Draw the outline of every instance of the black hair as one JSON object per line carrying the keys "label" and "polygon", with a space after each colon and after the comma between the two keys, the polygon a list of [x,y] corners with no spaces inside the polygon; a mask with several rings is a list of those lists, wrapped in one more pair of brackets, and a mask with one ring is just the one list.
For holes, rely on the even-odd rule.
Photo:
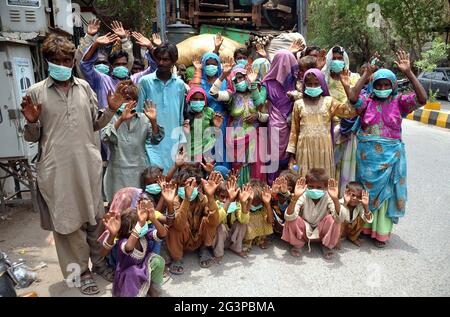
{"label": "black hair", "polygon": [[136,209],[130,208],[128,208],[121,216],[121,225],[118,234],[118,238],[121,239],[127,238],[129,237],[132,230],[138,221],[138,218]]}
{"label": "black hair", "polygon": [[171,61],[175,63],[178,59],[178,50],[176,46],[176,45],[167,42],[158,47],[154,50],[153,55],[156,58],[154,59],[159,59],[159,58],[162,54],[167,52],[169,54]]}
{"label": "black hair", "polygon": [[342,55],[343,57],[345,53],[345,49],[343,47],[339,46],[335,46],[336,47],[333,47],[332,51],[333,55],[335,53]]}
{"label": "black hair", "polygon": [[133,63],[133,66],[135,66],[135,65],[140,67],[142,68],[146,67],[145,66],[142,60],[138,59],[135,59]]}
{"label": "black hair", "polygon": [[306,183],[308,184],[312,182],[321,182],[325,184],[325,187],[328,183],[329,176],[324,168],[313,168],[309,170],[306,176]]}
{"label": "black hair", "polygon": [[308,46],[305,51],[304,56],[309,56],[310,53],[314,51],[316,51],[320,52],[321,48],[317,46]]}
{"label": "black hair", "polygon": [[141,189],[145,190],[146,185],[145,184],[145,179],[148,178],[155,178],[163,175],[163,169],[160,167],[153,166],[151,167],[147,167],[141,174],[140,179]]}
{"label": "black hair", "polygon": [[361,183],[353,181],[347,184],[346,189],[353,190],[357,192],[361,192],[364,189]]}
{"label": "black hair", "polygon": [[249,57],[249,53],[247,49],[245,48],[237,48],[234,52],[234,58],[236,61],[237,54],[241,54],[247,56],[245,57]]}
{"label": "black hair", "polygon": [[293,190],[295,189],[296,183],[299,177],[298,175],[289,170],[285,170],[280,173],[280,177],[285,177],[287,181],[289,187]]}
{"label": "black hair", "polygon": [[111,53],[108,57],[108,61],[111,65],[114,64],[115,61],[120,58],[125,57],[126,57],[128,62],[129,57],[128,52],[121,50]]}
{"label": "black hair", "polygon": [[201,185],[201,180],[203,177],[203,175],[200,164],[192,164],[186,163],[178,172],[176,178],[177,183],[180,187],[184,186],[184,184],[189,178],[194,177],[196,178],[197,185]]}

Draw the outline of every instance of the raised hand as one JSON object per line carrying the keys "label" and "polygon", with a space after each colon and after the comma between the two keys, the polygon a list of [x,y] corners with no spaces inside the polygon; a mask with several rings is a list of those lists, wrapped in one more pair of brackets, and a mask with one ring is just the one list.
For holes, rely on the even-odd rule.
{"label": "raised hand", "polygon": [[183,147],[180,147],[180,149],[176,155],[175,160],[175,164],[178,168],[182,167],[185,163],[186,159],[186,155],[185,155]]}
{"label": "raised hand", "polygon": [[201,70],[202,69],[201,56],[199,55],[194,55],[193,60],[192,60],[194,68],[198,70]]}
{"label": "raised hand", "polygon": [[249,123],[249,124],[253,123],[258,120],[259,116],[258,113],[254,113],[250,114],[244,118],[244,122]]}
{"label": "raised hand", "polygon": [[152,43],[157,47],[161,46],[162,44],[162,40],[159,34],[157,33],[153,33],[152,36]]}
{"label": "raised hand", "polygon": [[108,93],[107,99],[109,108],[115,112],[116,111],[120,108],[122,104],[126,102],[124,95],[125,95],[125,90],[127,89],[128,85],[128,84],[124,82],[120,82],[118,85],[114,94],[110,91]]}
{"label": "raised hand", "polygon": [[187,180],[186,181],[184,185],[185,191],[185,199],[190,200],[190,198],[194,190],[197,186],[197,183],[194,177],[192,177]]}
{"label": "raised hand", "polygon": [[163,176],[158,176],[156,180],[156,182],[160,185],[161,189],[162,189],[167,182],[165,177]]}
{"label": "raised hand", "polygon": [[338,184],[335,179],[330,178],[328,182],[328,193],[333,200],[339,199],[338,198]]}
{"label": "raised hand", "polygon": [[300,51],[303,51],[306,47],[305,42],[301,39],[296,39],[291,45],[289,49],[290,52],[295,54],[296,53]]}
{"label": "raised hand", "polygon": [[224,57],[222,63],[223,74],[226,76],[229,76],[231,73],[233,67],[234,61],[231,57]]}
{"label": "raised hand", "polygon": [[111,236],[116,237],[120,229],[121,225],[121,217],[119,213],[115,213],[109,212],[111,213],[106,214],[102,221],[105,228],[105,229],[109,231]]}
{"label": "raised hand", "polygon": [[145,199],[140,202],[142,208],[144,208],[147,212],[147,220],[152,220],[150,221],[154,222],[156,218],[155,212],[155,208],[154,205],[152,201],[147,199]]}
{"label": "raised hand", "polygon": [[251,69],[253,68],[249,68],[249,70],[247,72],[247,77],[250,82],[251,83],[255,82],[257,79],[258,74]]}
{"label": "raised hand", "polygon": [[217,111],[214,115],[213,119],[213,123],[214,127],[219,128],[221,127],[223,122],[224,118],[222,114],[218,112]]}
{"label": "raised hand", "polygon": [[146,222],[148,219],[149,213],[149,209],[148,204],[151,203],[149,200],[143,200],[139,202],[137,209],[138,221],[141,226],[144,226]]}
{"label": "raised hand", "polygon": [[239,169],[232,169],[229,174],[229,179],[233,178],[233,179],[237,180],[239,177]]}
{"label": "raised hand", "polygon": [[135,113],[131,111],[136,108],[137,102],[135,101],[131,101],[126,105],[124,110],[121,115],[120,119],[123,121],[126,121],[134,117],[135,115]]}
{"label": "raised hand", "polygon": [[362,193],[362,197],[360,201],[365,208],[368,209],[370,197],[369,198],[369,193],[367,191],[363,190]]}
{"label": "raised hand", "polygon": [[258,43],[256,45],[256,50],[257,54],[258,54],[262,57],[266,58],[267,56],[267,52],[265,50],[264,46],[262,44]]}
{"label": "raised hand", "polygon": [[111,25],[111,28],[112,30],[115,34],[116,35],[122,39],[128,38],[127,37],[127,32],[123,27],[122,22],[117,21],[113,21]]}
{"label": "raised hand", "polygon": [[240,199],[241,204],[246,204],[249,200],[252,195],[253,191],[250,185],[249,184],[245,184],[240,192],[239,197],[239,201]]}
{"label": "raised hand", "polygon": [[228,179],[226,186],[229,197],[230,202],[234,202],[239,194],[240,190],[237,186],[237,182],[236,179]]}
{"label": "raised hand", "polygon": [[151,41],[146,37],[140,33],[138,32],[134,32],[133,30],[132,35],[134,39],[135,39],[137,44],[150,50],[153,49],[153,45]]}
{"label": "raised hand", "polygon": [[206,162],[206,164],[202,163],[201,161],[200,163],[202,167],[205,171],[206,172],[209,174],[213,172],[214,168],[214,162]]}
{"label": "raised hand", "polygon": [[348,69],[344,69],[340,74],[340,79],[341,83],[345,86],[350,86],[350,71]]}
{"label": "raised hand", "polygon": [[280,182],[280,187],[281,185],[280,192],[284,194],[285,194],[289,192],[288,186],[288,182],[286,177],[281,177]]}
{"label": "raised hand", "polygon": [[177,190],[177,186],[172,182],[168,183],[167,182],[163,184],[162,189],[162,194],[161,192],[163,199],[167,202],[165,203],[169,204],[173,203],[177,193],[176,190]]}
{"label": "raised hand", "polygon": [[100,25],[101,23],[99,19],[94,19],[90,21],[89,21],[87,30],[87,34],[91,36],[95,36],[98,32],[100,28]]}
{"label": "raised hand", "polygon": [[145,102],[144,113],[148,119],[152,122],[156,122],[157,118],[157,115],[156,106],[153,102],[153,101],[146,100]]}
{"label": "raised hand", "polygon": [[265,186],[262,192],[261,197],[264,204],[269,204],[269,206],[272,198],[272,195],[271,190],[269,186]]}
{"label": "raised hand", "polygon": [[111,33],[107,33],[106,35],[98,37],[95,42],[96,44],[100,46],[104,46],[112,44],[116,42],[119,38],[116,34]]}
{"label": "raised hand", "polygon": [[395,63],[401,72],[405,74],[412,71],[411,70],[410,55],[404,51],[402,50],[401,50],[396,53],[397,59],[394,63]]}
{"label": "raised hand", "polygon": [[208,180],[206,180],[202,179],[202,183],[204,192],[208,197],[213,197],[215,193],[216,190],[222,181],[223,179],[222,175],[218,172],[213,172],[209,175]]}
{"label": "raised hand", "polygon": [[220,32],[216,34],[214,38],[215,51],[218,52],[223,43],[223,39],[224,40]]}
{"label": "raised hand", "polygon": [[21,111],[28,123],[36,123],[38,120],[42,110],[42,105],[40,104],[35,104],[32,100],[30,96],[26,95],[26,96],[22,98],[21,108],[23,109]]}
{"label": "raised hand", "polygon": [[300,197],[306,192],[307,188],[306,182],[306,178],[304,177],[301,178],[297,180],[294,192],[295,197],[299,198]]}
{"label": "raised hand", "polygon": [[275,195],[281,192],[281,185],[282,177],[277,177],[279,178],[276,178],[272,185],[272,193]]}

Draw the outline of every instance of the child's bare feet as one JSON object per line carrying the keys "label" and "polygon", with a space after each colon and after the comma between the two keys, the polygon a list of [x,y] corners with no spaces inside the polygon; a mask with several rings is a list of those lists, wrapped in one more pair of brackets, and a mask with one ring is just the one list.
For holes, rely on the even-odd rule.
{"label": "child's bare feet", "polygon": [[362,241],[362,240],[358,238],[359,239],[355,240],[354,241],[349,239],[350,242],[359,247],[361,247]]}
{"label": "child's bare feet", "polygon": [[301,255],[299,248],[296,247],[292,247],[290,251],[290,254],[294,257],[300,257]]}
{"label": "child's bare feet", "polygon": [[322,249],[323,255],[326,260],[330,260],[332,259],[334,255],[334,251],[331,249],[324,246],[322,246]]}
{"label": "child's bare feet", "polygon": [[265,241],[260,242],[259,247],[264,250],[264,249],[268,249],[269,245],[269,244],[267,240],[263,240]]}
{"label": "child's bare feet", "polygon": [[154,288],[155,287],[151,285],[147,293],[150,297],[160,297],[160,295],[158,291]]}

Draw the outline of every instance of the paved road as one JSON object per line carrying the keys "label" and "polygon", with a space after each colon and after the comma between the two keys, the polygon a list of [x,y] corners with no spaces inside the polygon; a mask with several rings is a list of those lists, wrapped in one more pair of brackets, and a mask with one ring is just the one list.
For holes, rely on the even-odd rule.
{"label": "paved road", "polygon": [[[332,262],[324,261],[319,248],[314,245],[311,253],[306,253],[299,259],[293,259],[288,252],[288,246],[277,239],[271,248],[265,251],[255,249],[248,260],[243,260],[230,253],[226,253],[223,262],[208,269],[200,269],[197,258],[193,253],[185,257],[185,275],[170,277],[163,286],[164,296],[326,296],[450,296],[450,271],[448,267],[450,260],[450,180],[450,131],[421,124],[417,122],[404,121],[404,138],[407,148],[409,175],[409,198],[407,216],[397,225],[388,249],[377,250],[368,239],[360,249],[344,241],[342,250]],[[80,296],[76,289],[68,289],[62,282],[54,247],[46,243],[47,233],[38,229],[38,216],[25,210],[11,214],[12,220],[0,224],[0,248],[6,249],[13,258],[23,257],[28,260],[30,265],[36,265],[43,260],[50,266],[39,271],[42,281],[26,290],[37,290],[40,296]],[[107,284],[97,277],[100,286],[107,288],[99,296],[110,296],[111,284]],[[19,255],[20,250],[25,250],[25,254]]]}
{"label": "paved road", "polygon": [[440,99],[439,102],[441,102],[441,110],[443,110],[447,112],[450,112],[450,102],[447,101],[443,99]]}

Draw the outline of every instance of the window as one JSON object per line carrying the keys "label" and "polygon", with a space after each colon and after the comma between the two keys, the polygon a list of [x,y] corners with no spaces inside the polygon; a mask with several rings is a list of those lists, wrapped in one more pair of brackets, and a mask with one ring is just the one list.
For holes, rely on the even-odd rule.
{"label": "window", "polygon": [[433,76],[433,73],[425,72],[424,74],[423,72],[422,78],[427,79],[431,79],[433,78],[432,74]]}
{"label": "window", "polygon": [[444,72],[440,71],[438,72],[436,72],[434,76],[434,80],[442,81],[446,81],[447,79]]}

